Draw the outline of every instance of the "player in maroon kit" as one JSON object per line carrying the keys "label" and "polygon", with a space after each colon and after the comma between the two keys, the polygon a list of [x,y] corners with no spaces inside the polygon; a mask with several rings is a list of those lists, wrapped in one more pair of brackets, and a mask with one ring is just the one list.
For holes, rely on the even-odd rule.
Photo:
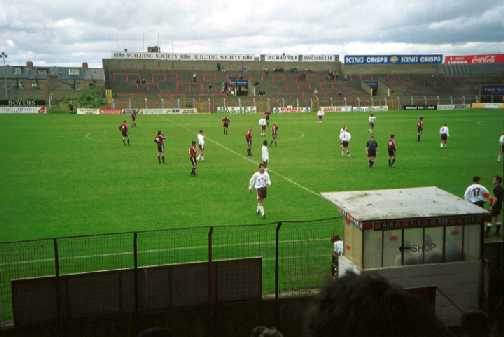
{"label": "player in maroon kit", "polygon": [[124,120],[122,124],[119,127],[119,131],[121,132],[122,136],[122,140],[124,145],[130,145],[130,142],[128,134],[128,125],[126,120]]}
{"label": "player in maroon kit", "polygon": [[222,120],[224,131],[224,135],[227,135],[229,132],[230,119],[226,116],[222,119]]}
{"label": "player in maroon kit", "polygon": [[423,134],[424,124],[424,117],[422,116],[421,115],[417,121],[417,141],[420,142],[421,135]]}
{"label": "player in maroon kit", "polygon": [[163,133],[159,130],[156,135],[154,139],[154,141],[157,145],[157,156],[159,164],[163,163],[164,165],[165,161],[165,142],[166,138]]}
{"label": "player in maroon kit", "polygon": [[270,143],[270,146],[274,145],[273,144],[274,142],[275,146],[277,146],[278,130],[279,128],[277,124],[275,123],[273,123],[272,126],[272,139]]}
{"label": "player in maroon kit", "polygon": [[396,160],[396,156],[397,144],[396,142],[395,135],[391,134],[389,139],[387,143],[388,151],[388,164],[389,168],[393,168]]}
{"label": "player in maroon kit", "polygon": [[136,127],[137,112],[136,109],[134,109],[131,111],[132,127]]}
{"label": "player in maroon kit", "polygon": [[246,141],[247,145],[247,154],[248,156],[252,156],[252,129],[248,129],[248,130],[245,136]]}
{"label": "player in maroon kit", "polygon": [[191,145],[189,149],[189,158],[191,162],[192,166],[191,176],[196,176],[197,160],[196,155],[197,157],[197,154],[196,141],[192,141]]}

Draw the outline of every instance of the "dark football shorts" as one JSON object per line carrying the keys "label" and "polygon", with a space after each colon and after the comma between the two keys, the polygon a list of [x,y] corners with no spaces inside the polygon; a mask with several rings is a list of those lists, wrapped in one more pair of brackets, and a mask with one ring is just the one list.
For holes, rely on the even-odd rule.
{"label": "dark football shorts", "polygon": [[158,153],[164,153],[165,148],[164,144],[159,144],[158,143],[157,148]]}
{"label": "dark football shorts", "polygon": [[500,215],[502,209],[499,207],[495,208],[491,208],[490,210],[490,213],[492,217],[496,217]]}
{"label": "dark football shorts", "polygon": [[195,167],[197,165],[197,161],[195,157],[190,157],[190,160],[193,167]]}
{"label": "dark football shorts", "polygon": [[376,150],[368,150],[368,157],[376,157]]}
{"label": "dark football shorts", "polygon": [[504,153],[504,144],[502,145],[501,146],[501,152]]}
{"label": "dark football shorts", "polygon": [[267,196],[267,189],[268,188],[265,187],[257,189],[257,194],[258,198],[263,199],[265,199]]}
{"label": "dark football shorts", "polygon": [[261,128],[262,130],[266,130],[266,125],[262,125]]}
{"label": "dark football shorts", "polygon": [[417,127],[417,133],[422,133],[423,132],[423,128],[421,127]]}
{"label": "dark football shorts", "polygon": [[128,133],[126,132],[122,132],[122,137],[128,137]]}
{"label": "dark football shorts", "polygon": [[442,140],[446,141],[448,138],[447,134],[441,134],[441,140]]}
{"label": "dark football shorts", "polygon": [[344,146],[345,148],[348,147],[349,143],[348,141],[342,141],[343,148]]}
{"label": "dark football shorts", "polygon": [[369,122],[369,126],[372,128],[374,128],[375,124],[371,122],[370,124]]}
{"label": "dark football shorts", "polygon": [[395,156],[396,150],[393,150],[389,149],[388,151],[388,155],[392,157],[393,156]]}

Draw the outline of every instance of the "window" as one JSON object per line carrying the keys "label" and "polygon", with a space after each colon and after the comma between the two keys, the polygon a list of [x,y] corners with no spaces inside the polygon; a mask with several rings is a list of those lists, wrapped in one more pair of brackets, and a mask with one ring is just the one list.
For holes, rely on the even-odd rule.
{"label": "window", "polygon": [[481,253],[480,249],[481,237],[481,225],[466,225],[464,228],[464,260],[470,261],[471,260],[476,260],[480,259],[480,255]]}
{"label": "window", "polygon": [[404,229],[404,242],[402,247],[404,254],[404,265],[412,265],[419,264],[423,263],[423,228],[412,228],[410,229]]}
{"label": "window", "polygon": [[445,229],[445,237],[446,235],[445,244],[445,262],[459,261],[463,260],[462,248],[463,226],[447,226]]}
{"label": "window", "polygon": [[382,254],[382,236],[383,232],[381,231],[368,230],[364,232],[364,268],[368,269],[369,268],[377,268],[381,267],[382,261],[381,262]]}
{"label": "window", "polygon": [[439,263],[443,261],[443,227],[432,227],[430,228],[425,228],[424,241],[424,263]]}
{"label": "window", "polygon": [[401,256],[402,234],[402,230],[391,230],[387,231],[384,231],[383,236],[384,234],[383,243],[384,247],[383,248],[383,267],[394,266],[400,266],[402,262]]}

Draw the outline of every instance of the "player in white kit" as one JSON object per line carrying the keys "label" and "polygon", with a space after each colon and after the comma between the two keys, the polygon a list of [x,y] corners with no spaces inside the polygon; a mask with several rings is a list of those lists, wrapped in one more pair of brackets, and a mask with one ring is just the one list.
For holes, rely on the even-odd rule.
{"label": "player in white kit", "polygon": [[469,186],[467,188],[464,195],[464,199],[480,207],[484,207],[485,200],[488,198],[489,194],[488,189],[484,187],[484,186],[480,184],[480,176],[473,176],[473,183]]}
{"label": "player in white kit", "polygon": [[261,128],[261,136],[265,136],[266,132],[267,122],[266,117],[265,119],[264,117],[259,119],[259,125]]}
{"label": "player in white kit", "polygon": [[371,133],[375,132],[374,131],[376,120],[376,115],[375,117],[373,113],[371,113],[368,119],[369,127],[369,132]]}
{"label": "player in white kit", "polygon": [[204,160],[205,144],[205,138],[203,130],[200,130],[197,136],[198,143],[199,153],[197,157],[198,162],[199,161],[203,161]]}
{"label": "player in white kit", "polygon": [[264,140],[261,149],[261,158],[262,162],[264,165],[264,167],[268,167],[269,157],[268,140]]}
{"label": "player in white kit", "polygon": [[350,157],[349,144],[351,139],[351,135],[348,129],[345,129],[345,131],[341,133],[340,134],[339,139],[340,137],[341,147],[341,154],[342,156],[346,154],[349,158]]}
{"label": "player in white kit", "polygon": [[257,195],[257,204],[256,213],[261,216],[265,218],[264,200],[267,196],[267,187],[271,186],[271,180],[269,175],[267,171],[265,170],[265,166],[261,163],[259,167],[258,171],[253,174],[249,182],[249,191],[252,191],[253,187],[256,191]]}
{"label": "player in white kit", "polygon": [[449,129],[446,123],[440,128],[440,134],[441,142],[440,147],[443,148],[447,148],[447,143],[449,135]]}

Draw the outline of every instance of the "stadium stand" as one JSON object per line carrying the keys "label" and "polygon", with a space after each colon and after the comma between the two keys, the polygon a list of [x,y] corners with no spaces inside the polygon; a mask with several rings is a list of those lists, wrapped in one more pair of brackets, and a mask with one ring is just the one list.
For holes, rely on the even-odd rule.
{"label": "stadium stand", "polygon": [[[369,64],[361,65],[345,65],[339,62],[262,62],[258,60],[251,62],[241,62],[183,61],[120,59],[111,58],[103,60],[107,89],[112,89],[115,107],[142,107],[157,108],[180,107],[197,107],[199,111],[215,111],[216,106],[256,105],[260,109],[269,109],[273,106],[295,105],[310,106],[312,97],[316,96],[325,104],[372,104],[395,98],[394,96],[407,97],[416,96],[415,100],[424,101],[428,96],[433,100],[439,96],[450,97],[470,97],[474,101],[479,94],[483,84],[504,84],[504,66],[499,64],[455,65],[433,64],[409,65],[392,64],[382,65]],[[232,90],[235,80],[248,81],[248,87],[242,96]],[[377,81],[377,90],[371,90],[366,81]]]}

